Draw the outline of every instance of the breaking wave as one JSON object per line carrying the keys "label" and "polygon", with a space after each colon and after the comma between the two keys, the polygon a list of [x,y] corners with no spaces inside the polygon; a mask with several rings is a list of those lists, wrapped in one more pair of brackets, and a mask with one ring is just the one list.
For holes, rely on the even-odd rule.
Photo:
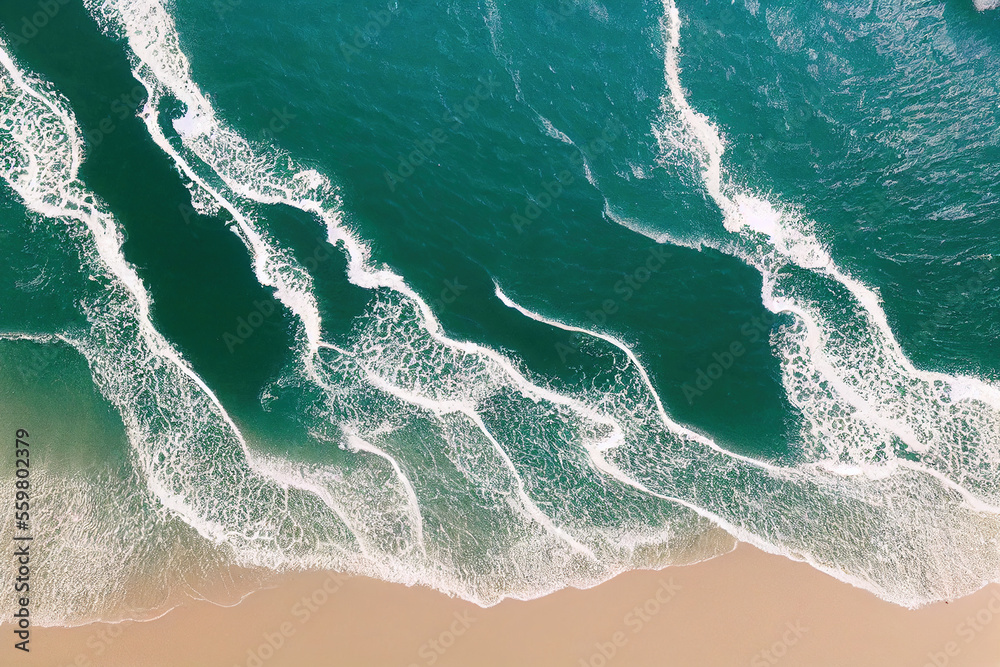
{"label": "breaking wave", "polygon": [[[170,12],[157,0],[88,0],[87,7],[107,33],[123,40],[148,99],[140,114],[150,136],[185,178],[196,211],[230,214],[259,284],[271,290],[295,323],[293,360],[262,396],[265,407],[292,402],[312,442],[334,453],[327,462],[301,462],[254,447],[214,392],[152,322],[149,292],[123,254],[121,225],[78,177],[84,146],[68,103],[42,81],[28,76],[2,52],[2,176],[23,203],[76,250],[82,272],[93,284],[80,287],[81,326],[34,339],[40,344],[68,346],[86,360],[93,382],[124,423],[134,468],[127,500],[115,501],[130,531],[104,547],[108,560],[92,566],[101,576],[80,579],[75,563],[105,505],[88,502],[92,517],[73,530],[47,535],[51,576],[76,582],[74,587],[44,587],[43,623],[62,623],[115,614],[128,592],[124,588],[87,610],[81,601],[113,574],[125,582],[163,565],[163,543],[182,544],[167,570],[195,554],[209,562],[270,571],[321,568],[428,586],[489,606],[508,596],[527,600],[566,586],[589,587],[631,568],[655,568],[711,557],[732,548],[734,538],[811,565],[893,602],[910,607],[971,593],[1000,575],[1000,391],[982,380],[917,369],[900,350],[875,291],[836,266],[802,211],[728,180],[724,140],[711,120],[688,103],[680,72],[681,16],[672,0],[663,1],[664,91],[653,131],[663,166],[694,162],[701,185],[722,214],[718,233],[693,245],[717,248],[761,272],[765,307],[789,317],[772,335],[785,391],[798,412],[795,465],[738,455],[671,417],[639,355],[618,337],[534,312],[497,284],[494,297],[521,316],[580,336],[580,349],[600,370],[583,380],[539,376],[510,353],[449,336],[426,300],[399,274],[384,266],[347,221],[350,206],[329,178],[272,147],[249,141],[224,121],[195,82]],[[347,279],[368,292],[367,308],[341,336],[323,321],[314,277],[270,227],[265,207],[280,204],[302,210],[347,260]],[[662,242],[668,235],[616,217],[610,200],[607,217]],[[568,136],[539,114],[548,135],[570,143]]]}

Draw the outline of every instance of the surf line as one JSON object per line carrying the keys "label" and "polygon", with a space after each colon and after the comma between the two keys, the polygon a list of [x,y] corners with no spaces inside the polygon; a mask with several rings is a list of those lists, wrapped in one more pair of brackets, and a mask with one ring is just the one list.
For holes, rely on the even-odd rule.
{"label": "surf line", "polygon": [[[416,308],[423,328],[435,342],[453,350],[483,358],[494,364],[521,393],[534,400],[542,400],[566,407],[585,419],[607,426],[614,437],[620,437],[622,427],[615,420],[600,414],[581,402],[532,383],[506,357],[487,347],[448,338],[427,303],[398,275],[386,269],[374,269],[369,265],[370,253],[367,247],[343,227],[339,210],[329,208],[327,200],[315,196],[315,192],[326,192],[329,185],[324,177],[314,172],[301,172],[290,178],[279,178],[273,183],[267,183],[269,192],[262,192],[253,184],[235,177],[225,166],[216,164],[219,156],[213,155],[214,142],[223,139],[239,141],[228,129],[219,126],[209,102],[188,77],[189,70],[182,52],[174,52],[173,71],[167,63],[156,60],[160,52],[141,40],[150,39],[133,25],[125,25],[135,55],[139,62],[135,70],[136,76],[150,89],[150,101],[144,111],[147,126],[157,142],[190,177],[194,179],[224,206],[233,206],[216,190],[207,185],[167,141],[155,120],[153,104],[160,98],[153,91],[163,84],[189,108],[178,130],[183,144],[219,176],[233,193],[261,203],[283,203],[316,215],[326,223],[329,243],[343,243],[348,257],[348,278],[353,284],[370,289],[387,288],[407,298]],[[309,344],[307,365],[316,373],[312,361],[321,342],[318,314],[315,321],[306,327]],[[501,447],[478,416],[468,415],[495,447]],[[423,398],[401,388],[395,388],[404,399],[419,405]],[[265,264],[266,245],[254,248],[258,270]],[[525,506],[543,525],[551,520],[529,508],[535,503],[523,495],[531,503]],[[309,191],[298,197],[291,196],[306,179],[310,185]],[[169,17],[156,2],[149,6],[169,24]],[[255,235],[241,234],[244,243],[253,240]],[[127,22],[135,16],[121,14],[119,20]],[[563,532],[563,537],[572,544],[576,540]],[[550,524],[552,530],[558,534],[563,530]],[[264,179],[276,177],[265,172]],[[270,276],[259,274],[265,282]]]}
{"label": "surf line", "polygon": [[505,305],[536,321],[568,331],[601,339],[622,351],[636,370],[655,404],[658,415],[664,426],[674,434],[700,443],[719,453],[767,471],[778,477],[790,477],[794,474],[787,469],[762,461],[731,452],[721,447],[710,438],[679,424],[670,418],[645,368],[633,350],[622,341],[613,335],[586,329],[563,323],[543,316],[520,305],[504,293],[498,284],[494,282],[496,296]]}
{"label": "surf line", "polygon": [[[667,90],[660,103],[665,115],[672,109],[678,115],[681,128],[653,127],[662,147],[668,143],[680,145],[699,160],[704,187],[723,213],[725,229],[750,241],[768,238],[771,252],[756,256],[741,250],[733,240],[715,247],[741,260],[762,273],[764,305],[773,312],[787,312],[798,318],[805,326],[804,346],[811,352],[815,370],[826,380],[833,395],[862,414],[867,424],[901,440],[910,450],[927,456],[921,463],[923,472],[939,473],[948,466],[949,448],[959,445],[940,438],[956,420],[944,409],[933,410],[929,424],[910,408],[891,405],[876,386],[847,382],[835,349],[831,350],[824,332],[825,319],[791,297],[774,297],[776,271],[783,265],[793,265],[827,277],[846,288],[857,303],[860,317],[871,330],[872,345],[883,349],[893,363],[870,371],[883,378],[922,383],[931,388],[937,381],[946,385],[953,400],[976,402],[993,413],[986,418],[995,422],[1000,403],[1000,389],[979,379],[917,369],[906,356],[892,332],[879,296],[870,288],[840,270],[818,240],[809,233],[789,225],[788,213],[724,180],[722,160],[726,145],[711,120],[691,107],[680,80],[679,58],[681,18],[673,0],[663,0],[664,14],[661,20],[665,48],[664,73]],[[991,435],[987,427],[979,431],[981,438]],[[980,446],[996,445],[996,439],[990,438]],[[687,135],[685,142],[675,137],[677,131]],[[995,488],[986,494],[997,495]]]}
{"label": "surf line", "polygon": [[[279,299],[303,322],[308,342],[302,358],[313,380],[323,386],[314,365],[319,347],[329,347],[320,339],[321,321],[312,298],[295,299],[292,291],[279,275],[270,273],[265,267],[272,251],[244,214],[218,190],[207,183],[167,140],[156,121],[156,108],[161,96],[158,83],[147,77],[142,67],[136,67],[134,74],[147,88],[149,96],[143,117],[154,140],[172,158],[182,171],[232,214],[237,223],[238,235],[251,251],[259,280],[264,284],[276,286]],[[401,277],[385,271],[371,271],[363,266],[367,253],[361,244],[341,229],[330,231],[330,242],[342,241],[348,245],[348,258],[354,269],[349,275],[354,283],[364,287],[389,287],[411,299],[421,314],[425,328],[439,343],[471,354],[484,355],[501,364],[507,373],[523,391],[530,386],[528,394],[536,394],[544,390],[533,386],[505,359],[491,350],[467,343],[459,343],[445,337],[440,325],[425,302],[403,282]],[[565,542],[575,550],[597,560],[593,552],[551,521],[526,493],[523,480],[501,445],[488,430],[473,406],[459,405],[454,410],[464,413],[484,435],[497,451],[517,480],[516,493],[528,516]],[[233,183],[227,175],[217,172],[231,190],[263,203],[284,203],[318,215],[332,229],[335,217],[319,200],[293,200],[259,196],[248,183]],[[434,409],[423,397],[390,384],[368,371],[369,381],[411,404]],[[213,119],[214,115],[201,96],[186,90],[190,95],[181,98],[189,105],[188,114],[206,120]],[[412,489],[401,470],[396,470],[405,489]],[[416,526],[417,535],[422,537],[422,527]],[[245,452],[249,461],[253,461],[250,452]],[[552,392],[547,398],[553,399],[557,396]],[[560,398],[554,402],[564,403],[565,399]],[[214,169],[209,161],[206,166]]]}
{"label": "surf line", "polygon": [[[319,332],[321,328],[320,316],[311,297],[297,298],[299,294],[267,270],[267,260],[270,256],[269,249],[262,237],[252,226],[249,220],[238,207],[203,179],[194,168],[170,143],[162,132],[156,120],[156,106],[161,96],[159,85],[145,76],[138,66],[133,73],[149,91],[147,105],[143,112],[143,117],[152,138],[187,176],[232,215],[235,223],[230,227],[251,253],[256,276],[263,285],[275,287],[277,300],[296,316],[306,337],[306,344],[302,354],[302,361],[311,369],[311,362],[320,346]],[[371,559],[365,540],[340,506],[324,488],[294,476],[279,474],[266,458],[252,452],[240,433],[239,439],[246,462],[254,473],[283,487],[290,487],[316,495],[344,524],[354,537],[363,555]],[[310,374],[317,375],[313,368]]]}
{"label": "surf line", "polygon": [[[322,190],[325,179],[317,174],[300,174],[279,184],[264,183],[269,192],[261,192],[257,186],[234,178],[225,165],[218,169],[213,168],[212,142],[226,135],[227,130],[217,126],[210,106],[193,82],[185,78],[188,69],[182,66],[179,72],[163,71],[164,76],[181,76],[169,85],[175,95],[188,104],[188,115],[192,120],[191,125],[200,125],[197,136],[181,132],[182,141],[197,148],[196,152],[226,183],[233,192],[262,203],[285,203],[318,216],[326,223],[330,244],[343,243],[348,257],[348,276],[353,284],[371,289],[385,287],[409,298],[419,312],[422,326],[432,339],[445,346],[466,353],[480,355],[495,363],[520,391],[530,398],[550,401],[568,408],[586,419],[609,427],[611,434],[590,453],[598,468],[625,483],[634,486],[636,482],[603,460],[600,452],[618,446],[623,440],[622,426],[614,419],[581,402],[530,382],[505,357],[490,349],[472,343],[453,340],[445,335],[440,323],[428,306],[399,275],[385,269],[375,269],[369,264],[370,253],[367,247],[343,227],[339,212],[328,207],[325,202],[305,195],[295,198],[279,195],[280,191],[289,194],[296,189],[296,183],[310,181],[312,190]],[[729,458],[741,458],[754,466],[768,469],[773,476],[781,478],[795,475],[789,471],[725,451],[710,439],[678,425],[668,418],[657,393],[653,390],[652,395],[665,425],[673,432],[693,439]],[[632,351],[625,348],[639,370],[647,387],[653,386]],[[147,46],[141,50],[147,58],[156,58],[155,53]],[[177,53],[177,61],[182,63],[184,56]],[[155,69],[151,63],[143,61],[151,70]],[[166,66],[162,63],[156,66],[163,70]],[[133,35],[132,39],[140,39],[141,35]],[[272,175],[264,173],[265,181]]]}
{"label": "surf line", "polygon": [[[134,339],[125,340],[123,344],[140,349],[141,353],[177,371],[178,375],[193,384],[194,393],[201,395],[220,419],[223,432],[234,439],[245,454],[249,451],[241,433],[213,392],[159,333],[150,320],[150,298],[138,276],[121,253],[122,236],[112,216],[100,208],[100,204],[78,179],[83,141],[70,111],[33,89],[5,51],[0,50],[0,61],[15,83],[14,90],[23,96],[23,102],[35,107],[26,109],[22,113],[35,112],[37,117],[29,131],[14,135],[15,142],[29,157],[26,177],[15,178],[11,172],[2,174],[30,210],[49,218],[79,221],[84,226],[82,237],[89,241],[84,253],[85,266],[94,265],[90,270],[121,286],[123,294],[117,314],[135,321],[137,332]],[[136,436],[141,419],[124,408],[120,397],[104,394],[118,408],[129,432],[129,439],[146,476],[147,484],[163,505],[175,513],[207,539],[217,543],[226,541],[230,536],[222,523],[202,516],[185,498],[171,490],[169,481],[162,479],[153,465],[151,454],[138,446]],[[109,369],[86,340],[74,341],[63,338],[86,357],[91,366],[104,366],[105,374]],[[55,154],[38,153],[44,149]]]}

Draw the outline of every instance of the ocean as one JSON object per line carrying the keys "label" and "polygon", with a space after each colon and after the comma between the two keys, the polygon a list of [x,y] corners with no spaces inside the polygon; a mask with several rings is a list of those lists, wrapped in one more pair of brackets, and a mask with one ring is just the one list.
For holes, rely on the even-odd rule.
{"label": "ocean", "polygon": [[[12,508],[18,487],[15,438],[30,442],[30,524],[3,517],[0,540],[32,535],[32,622],[56,626],[144,616],[179,591],[209,587],[234,566],[252,572],[322,569],[427,586],[485,605],[598,584],[624,571],[705,560],[743,542],[801,561],[897,604],[914,607],[967,594],[1000,579],[1000,139],[1000,16],[988,0],[689,1],[503,0],[347,3],[336,0],[4,0],[0,19],[0,425],[8,455],[0,459],[0,506]],[[7,591],[17,572],[4,566],[0,584]]]}

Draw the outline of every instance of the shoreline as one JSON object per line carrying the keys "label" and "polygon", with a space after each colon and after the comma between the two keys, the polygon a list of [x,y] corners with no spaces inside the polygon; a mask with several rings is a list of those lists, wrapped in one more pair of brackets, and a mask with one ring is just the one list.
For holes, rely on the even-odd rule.
{"label": "shoreline", "polygon": [[[55,667],[331,667],[499,667],[503,666],[574,667],[727,667],[731,665],[806,667],[927,667],[1000,667],[1000,585],[994,584],[960,600],[907,610],[803,564],[741,544],[732,552],[699,563],[651,571],[630,571],[587,590],[565,589],[532,601],[507,600],[487,609],[428,589],[321,572],[283,574],[228,608],[205,600],[188,600],[151,620],[92,624],[68,628],[32,628],[29,655],[3,645],[4,664]],[[9,635],[11,627],[4,624],[2,635]]]}

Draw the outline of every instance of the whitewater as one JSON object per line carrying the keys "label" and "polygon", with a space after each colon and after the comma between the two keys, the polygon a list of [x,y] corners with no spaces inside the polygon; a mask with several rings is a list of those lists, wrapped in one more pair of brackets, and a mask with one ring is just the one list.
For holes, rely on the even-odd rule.
{"label": "whitewater", "polygon": [[[270,290],[294,322],[294,357],[261,398],[262,404],[293,401],[312,440],[338,452],[333,462],[300,462],[257,446],[203,378],[154,324],[150,291],[124,256],[122,224],[79,176],[86,145],[68,102],[40,78],[23,70],[2,43],[0,139],[2,178],[37,221],[32,234],[54,234],[73,251],[91,285],[73,303],[85,325],[66,331],[6,333],[2,339],[66,347],[85,361],[96,387],[125,424],[134,473],[124,499],[82,503],[83,521],[63,519],[49,535],[37,622],[54,626],[143,614],[160,598],[135,601],[124,588],[104,592],[104,583],[166,568],[160,589],[178,587],[194,557],[219,568],[231,564],[266,572],[323,569],[427,586],[487,606],[507,598],[532,599],[568,586],[591,587],[627,570],[687,563],[723,554],[739,541],[800,561],[907,608],[963,596],[1000,579],[1000,388],[983,379],[919,368],[908,359],[893,332],[878,293],[836,265],[805,210],[730,176],[723,130],[690,103],[683,82],[684,19],[676,3],[664,0],[658,31],[664,74],[658,114],[648,130],[664,171],[685,163],[718,211],[718,229],[706,238],[679,240],[664,230],[631,223],[607,197],[606,220],[658,241],[720,251],[761,274],[763,306],[784,318],[771,336],[784,390],[799,416],[793,445],[802,462],[788,464],[733,452],[696,428],[674,419],[641,355],[621,336],[551,314],[496,281],[494,299],[523,318],[582,337],[579,350],[603,370],[581,381],[540,375],[509,351],[451,336],[425,296],[389,266],[351,224],[351,202],[328,176],[230,127],[198,85],[168,6],[157,0],[87,0],[86,6],[106,34],[121,41],[147,97],[138,113],[152,139],[181,175],[199,214],[229,213],[260,285]],[[268,225],[267,206],[301,210],[344,257],[348,281],[369,293],[368,306],[346,335],[333,335],[321,312],[315,279]],[[120,534],[96,552],[86,545],[115,504],[133,513]],[[78,481],[52,476],[47,494],[94,494]],[[573,144],[569,134],[539,114],[521,91],[518,96],[555,140]],[[184,545],[165,562],[163,543]],[[600,181],[588,163],[585,177],[599,190]],[[503,19],[495,5],[487,20],[501,26]],[[503,53],[503,36],[498,29],[493,49]]]}

